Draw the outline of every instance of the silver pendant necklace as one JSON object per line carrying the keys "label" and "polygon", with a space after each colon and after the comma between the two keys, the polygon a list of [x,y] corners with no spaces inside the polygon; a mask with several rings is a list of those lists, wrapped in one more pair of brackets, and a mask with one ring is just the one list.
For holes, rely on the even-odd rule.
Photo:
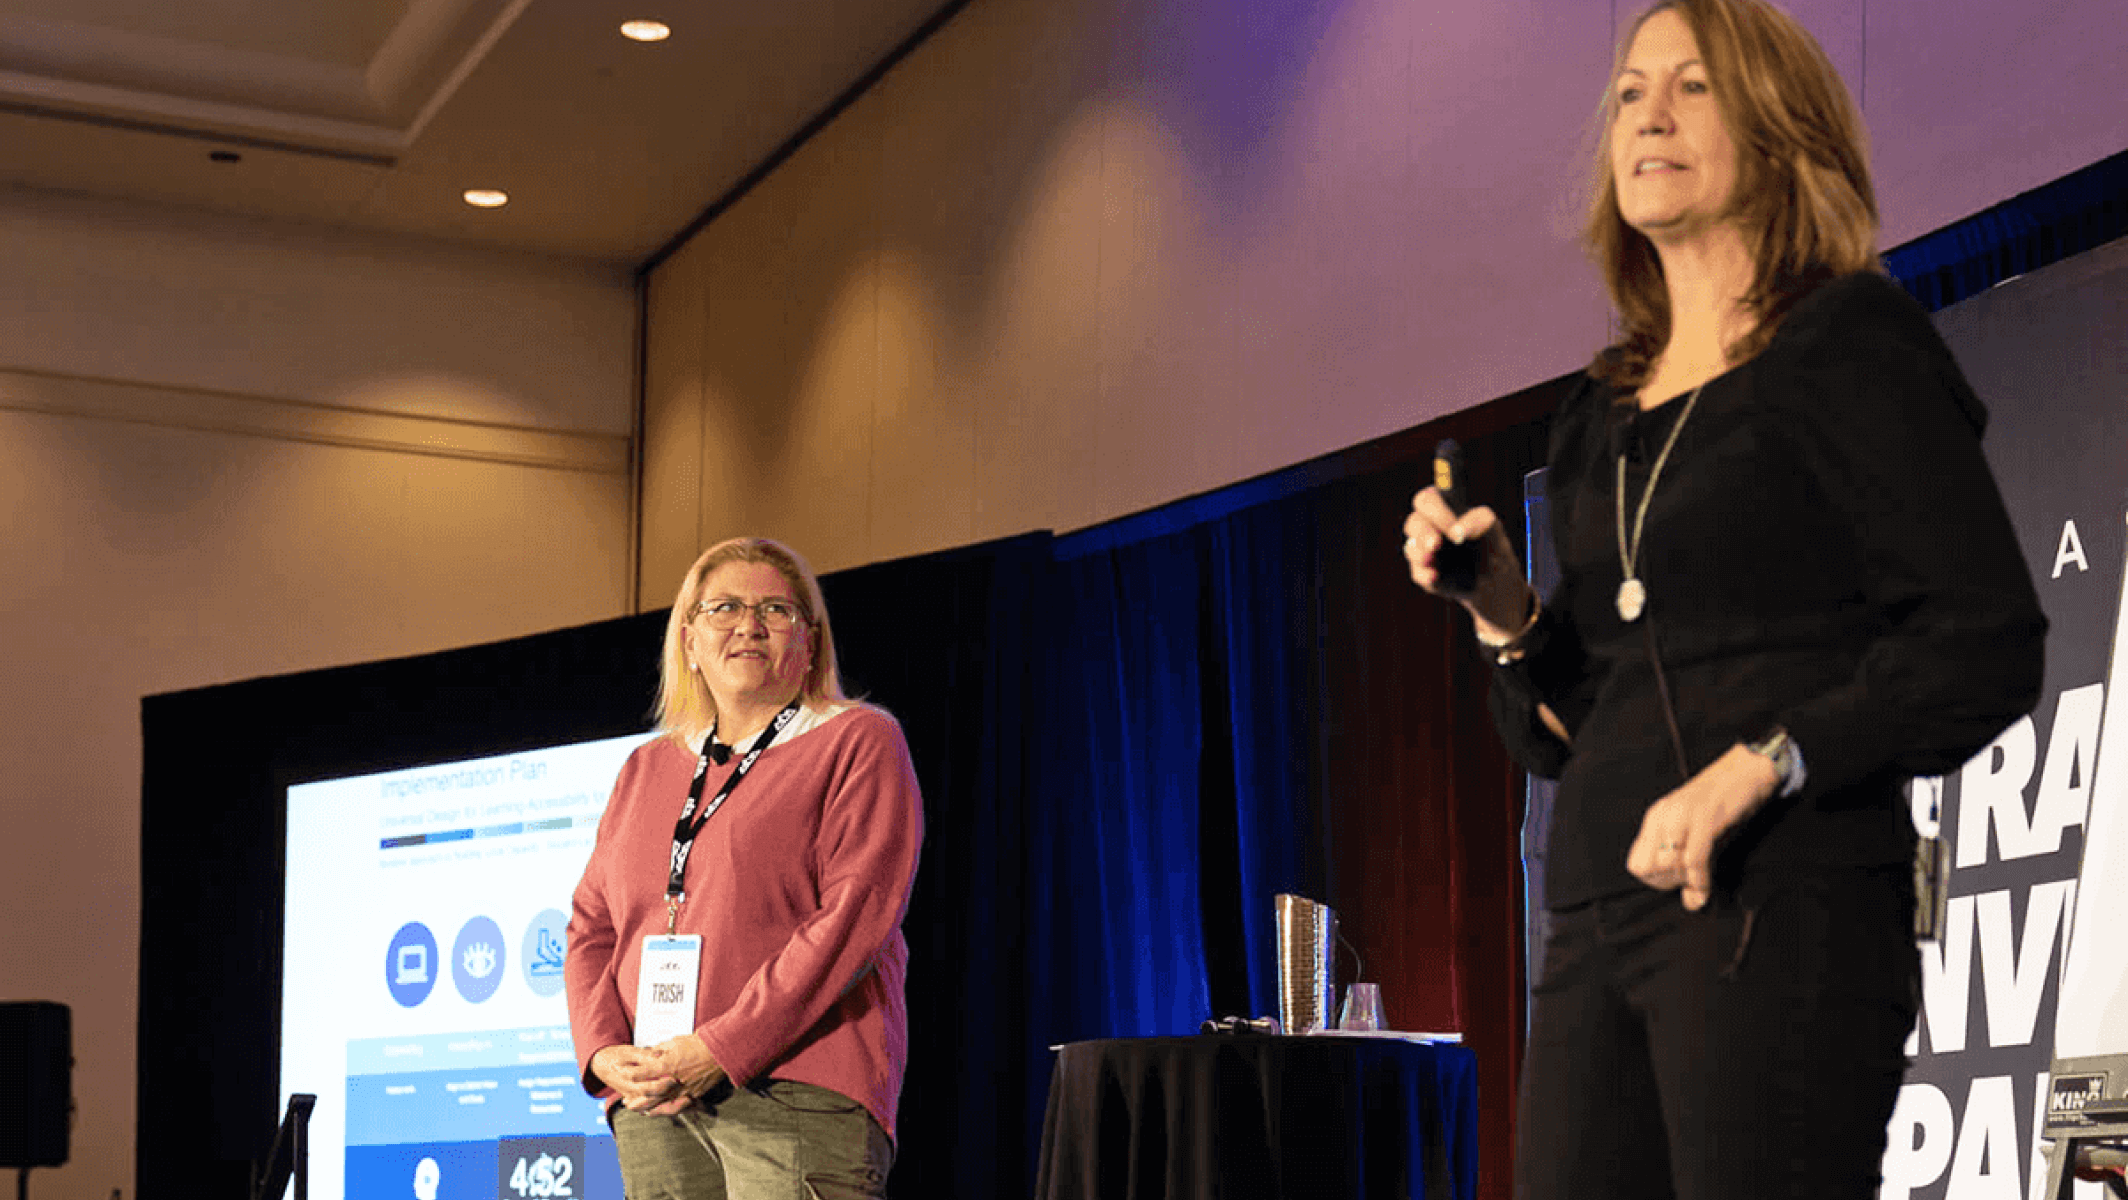
{"label": "silver pendant necklace", "polygon": [[1616,594],[1615,605],[1621,620],[1628,624],[1636,622],[1645,611],[1647,599],[1646,587],[1637,574],[1637,561],[1642,542],[1645,519],[1653,492],[1666,462],[1705,385],[1704,383],[1694,388],[1656,458],[1636,509],[1629,541],[1625,513],[1626,457],[1622,452],[1616,460],[1615,503],[1618,541],[1623,577]]}

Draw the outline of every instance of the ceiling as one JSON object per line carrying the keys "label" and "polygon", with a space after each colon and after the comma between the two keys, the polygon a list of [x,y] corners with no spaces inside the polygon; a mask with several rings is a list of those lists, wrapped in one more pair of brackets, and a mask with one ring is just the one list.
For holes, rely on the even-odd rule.
{"label": "ceiling", "polygon": [[[946,8],[937,0],[37,0],[0,0],[0,184],[453,240],[632,266],[642,263]],[[645,16],[671,25],[671,38],[647,45],[620,36],[622,22]],[[504,189],[511,201],[499,210],[472,209],[461,197],[468,188]]]}

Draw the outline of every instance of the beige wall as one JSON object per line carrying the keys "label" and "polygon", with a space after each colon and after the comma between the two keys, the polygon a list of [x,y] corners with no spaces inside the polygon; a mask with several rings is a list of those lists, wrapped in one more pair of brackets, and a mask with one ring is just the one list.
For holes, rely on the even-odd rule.
{"label": "beige wall", "polygon": [[3,192],[0,199],[0,605],[0,945],[0,999],[52,999],[73,1007],[77,1117],[68,1167],[35,1176],[38,1197],[100,1200],[133,1187],[141,696],[239,679],[442,649],[620,615],[628,609],[635,304],[631,282],[607,270]]}
{"label": "beige wall", "polygon": [[[662,602],[697,546],[739,531],[785,536],[826,569],[1036,529],[1080,527],[1379,436],[1573,369],[1603,338],[1606,309],[1573,241],[1572,193],[1619,13],[1639,5],[1523,0],[1464,5],[1378,0],[978,0],[772,177],[659,269],[651,282],[643,596]],[[2128,29],[2114,0],[2050,0],[2036,8],[1964,0],[1794,0],[1859,95],[1873,127],[1888,246],[1961,217],[2128,146],[2117,80],[2128,71]]]}

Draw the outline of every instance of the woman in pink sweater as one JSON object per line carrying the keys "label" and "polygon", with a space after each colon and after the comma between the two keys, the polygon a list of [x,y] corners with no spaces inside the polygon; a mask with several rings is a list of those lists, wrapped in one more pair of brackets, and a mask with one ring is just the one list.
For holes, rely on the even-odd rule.
{"label": "woman in pink sweater", "polygon": [[605,1100],[631,1198],[763,1200],[805,1196],[880,1197],[893,1153],[896,1107],[907,1056],[904,914],[921,845],[921,800],[904,739],[890,715],[844,696],[818,580],[790,549],[766,539],[731,539],[707,550],[684,578],[665,636],[658,721],[664,736],[637,749],[622,769],[574,900],[565,970],[573,1036],[585,1087]]}

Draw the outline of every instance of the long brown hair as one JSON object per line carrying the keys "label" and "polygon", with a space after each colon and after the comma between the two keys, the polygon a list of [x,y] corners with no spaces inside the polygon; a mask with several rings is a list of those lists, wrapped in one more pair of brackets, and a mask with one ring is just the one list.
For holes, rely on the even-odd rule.
{"label": "long brown hair", "polygon": [[1620,320],[1620,338],[1597,355],[1590,372],[1624,389],[1644,384],[1671,331],[1671,316],[1662,269],[1653,244],[1621,218],[1610,156],[1611,129],[1618,116],[1617,77],[1633,39],[1648,19],[1665,10],[1676,11],[1693,31],[1725,124],[1738,148],[1739,170],[1728,216],[1747,232],[1755,273],[1743,303],[1754,319],[1753,329],[1725,350],[1732,365],[1763,351],[1789,309],[1813,288],[1833,277],[1880,266],[1874,249],[1879,218],[1867,166],[1866,131],[1847,89],[1818,43],[1786,13],[1763,0],[1664,0],[1640,15],[1620,43],[1603,105],[1584,243],[1604,278]]}

